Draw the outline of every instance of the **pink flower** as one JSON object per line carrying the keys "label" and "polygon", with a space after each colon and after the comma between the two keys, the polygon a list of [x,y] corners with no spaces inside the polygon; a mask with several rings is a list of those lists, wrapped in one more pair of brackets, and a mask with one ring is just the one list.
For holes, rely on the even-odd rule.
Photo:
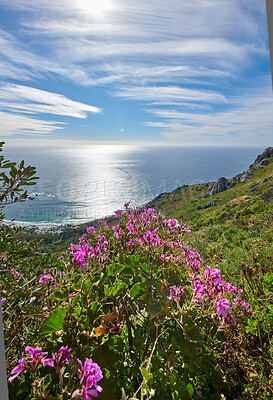
{"label": "pink flower", "polygon": [[169,219],[168,221],[167,219],[168,225],[168,226],[172,228],[179,227],[180,227],[180,225],[176,219]]}
{"label": "pink flower", "polygon": [[86,228],[87,232],[88,233],[95,233],[96,229],[93,227],[88,227]]}
{"label": "pink flower", "polygon": [[82,385],[82,389],[80,391],[79,389],[77,390],[73,393],[72,398],[74,398],[78,396],[83,396],[83,400],[92,400],[92,397],[96,397],[98,396],[98,392],[100,392],[103,390],[100,385],[96,385],[96,387],[92,389],[93,384],[91,378],[88,378],[86,382],[86,385]]}
{"label": "pink flower", "polygon": [[44,271],[44,275],[39,279],[39,282],[40,284],[45,283],[48,281],[53,279],[52,275],[50,274],[46,274],[47,270],[46,272],[46,268]]}
{"label": "pink flower", "polygon": [[218,301],[217,306],[217,314],[220,319],[221,313],[224,319],[228,317],[229,316],[229,312],[233,311],[232,310],[229,303],[229,300],[225,299],[226,298],[222,298]]}
{"label": "pink flower", "polygon": [[246,302],[239,299],[234,299],[234,301],[237,305],[247,316],[251,317],[253,314],[253,310],[251,308],[250,304]]}
{"label": "pink flower", "polygon": [[129,232],[131,233],[135,233],[135,228],[133,224],[131,223],[127,223],[126,226]]}
{"label": "pink flower", "polygon": [[82,363],[78,358],[77,360],[81,367],[81,372],[79,376],[82,382],[83,381],[90,377],[92,377],[94,384],[103,378],[102,372],[100,368],[97,363],[95,363],[90,359],[85,360],[84,365]]}
{"label": "pink flower", "polygon": [[114,231],[114,236],[117,238],[119,238],[121,235],[123,231],[122,230],[119,225],[115,225],[117,226],[113,226],[112,228]]}
{"label": "pink flower", "polygon": [[122,211],[120,210],[116,210],[116,212],[115,210],[116,218],[123,216],[122,215]]}
{"label": "pink flower", "polygon": [[52,358],[53,364],[55,368],[57,373],[60,374],[62,373],[62,370],[65,364],[69,364],[69,361],[72,360],[70,353],[73,350],[66,346],[67,347],[62,346],[58,351],[58,352],[54,354]]}
{"label": "pink flower", "polygon": [[157,246],[161,246],[163,243],[162,239],[157,235],[155,231],[151,231],[147,230],[145,234],[138,240],[142,243],[146,243],[155,247]]}
{"label": "pink flower", "polygon": [[170,294],[168,298],[170,300],[174,300],[178,302],[180,301],[180,297],[184,294],[184,287],[180,286],[181,287],[171,286],[170,289]]}
{"label": "pink flower", "polygon": [[90,400],[94,397],[98,397],[98,392],[101,392],[103,389],[96,383],[103,378],[102,372],[99,366],[90,359],[87,359],[83,365],[81,361],[77,359],[81,367],[81,372],[79,378],[81,379],[80,384],[80,388],[73,393],[72,398],[79,396],[83,396],[83,400]]}
{"label": "pink flower", "polygon": [[28,354],[29,352],[29,357],[24,358],[24,353],[21,354],[21,358],[18,365],[11,371],[11,375],[13,375],[8,380],[10,381],[16,378],[19,374],[25,372],[23,371],[28,371],[32,373],[35,373],[40,365],[42,364],[43,366],[47,365],[48,366],[53,367],[53,363],[51,359],[46,359],[45,356],[49,353],[45,352],[43,353],[41,352],[42,348],[31,348],[30,346],[26,346],[25,350]]}

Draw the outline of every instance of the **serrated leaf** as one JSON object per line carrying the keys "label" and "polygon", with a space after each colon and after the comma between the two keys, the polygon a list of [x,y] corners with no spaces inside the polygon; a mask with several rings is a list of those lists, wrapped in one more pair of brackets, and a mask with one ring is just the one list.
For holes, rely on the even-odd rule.
{"label": "serrated leaf", "polygon": [[107,295],[110,296],[115,296],[127,286],[123,281],[119,280],[118,280],[116,284],[116,285],[111,288],[110,289]]}
{"label": "serrated leaf", "polygon": [[138,282],[134,284],[130,291],[130,295],[132,298],[139,297],[141,293],[141,295],[142,295],[144,291],[139,282]]}
{"label": "serrated leaf", "polygon": [[41,328],[41,333],[50,333],[58,331],[62,329],[65,322],[66,310],[62,308],[53,311],[49,316],[47,320],[42,323]]}

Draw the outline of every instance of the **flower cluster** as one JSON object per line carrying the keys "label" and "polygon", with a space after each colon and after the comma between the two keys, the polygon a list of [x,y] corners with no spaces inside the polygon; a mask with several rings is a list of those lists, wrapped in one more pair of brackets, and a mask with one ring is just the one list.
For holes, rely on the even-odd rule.
{"label": "flower cluster", "polygon": [[[71,245],[72,250],[74,266],[79,265],[81,269],[92,257],[99,260],[99,265],[103,267],[110,256],[118,257],[120,253],[120,248],[117,243],[121,244],[122,248],[132,253],[149,251],[158,256],[163,262],[164,267],[167,267],[169,263],[179,266],[182,264],[189,268],[190,281],[192,288],[192,302],[200,303],[214,309],[221,320],[226,323],[233,323],[231,299],[239,309],[244,311],[247,315],[251,314],[250,306],[238,297],[242,292],[242,290],[225,281],[221,277],[220,270],[216,268],[211,268],[207,265],[203,269],[203,261],[199,253],[193,250],[186,245],[182,243],[183,236],[190,231],[189,226],[180,224],[175,218],[166,219],[160,214],[156,214],[153,208],[141,208],[130,209],[128,204],[125,205],[126,213],[118,209],[115,213],[117,218],[120,218],[120,223],[112,227],[113,236],[107,234],[107,240],[103,232],[109,228],[106,222],[102,222],[98,225],[97,232],[94,227],[87,228],[87,232],[94,234],[93,241],[96,237],[97,242],[95,246],[91,247],[91,239],[87,239],[86,245]],[[184,287],[171,286],[168,299],[178,301],[184,293]]]}
{"label": "flower cluster", "polygon": [[53,354],[52,359],[52,363],[50,366],[55,367],[57,374],[61,374],[65,365],[65,364],[69,364],[69,361],[72,360],[70,353],[72,351],[67,345],[66,347],[62,346],[58,351],[57,353]]}
{"label": "flower cluster", "polygon": [[85,360],[84,365],[78,358],[78,361],[81,367],[81,371],[79,375],[80,381],[80,388],[73,393],[72,398],[78,397],[79,396],[83,396],[83,400],[90,400],[94,397],[97,397],[99,392],[100,392],[104,389],[96,383],[101,380],[103,376],[102,372],[99,366],[90,359]]}
{"label": "flower cluster", "polygon": [[193,301],[197,301],[202,303],[204,306],[204,300],[212,301],[217,308],[217,314],[219,318],[223,317],[224,322],[235,324],[234,318],[230,314],[232,310],[230,304],[229,300],[222,296],[229,296],[233,297],[235,303],[237,303],[239,307],[244,308],[248,312],[248,308],[249,304],[241,301],[235,297],[239,295],[244,291],[240,289],[225,281],[221,277],[220,270],[216,268],[211,269],[207,264],[205,270],[198,275],[196,273],[192,275],[192,280],[194,289],[193,294]]}
{"label": "flower cluster", "polygon": [[181,286],[180,287],[172,286],[170,288],[170,295],[168,297],[169,300],[174,300],[178,302],[180,301],[180,297],[184,294],[184,290],[185,288]]}
{"label": "flower cluster", "polygon": [[[11,381],[21,374],[27,371],[34,374],[36,373],[40,365],[45,366],[54,367],[57,373],[61,377],[65,366],[72,360],[71,353],[72,350],[67,345],[60,348],[57,353],[53,354],[52,359],[46,357],[48,353],[46,352],[42,352],[42,348],[31,348],[30,346],[26,346],[25,350],[29,355],[29,357],[25,357],[23,352],[18,365],[11,371],[11,375],[8,381]],[[87,359],[84,364],[78,359],[77,360],[82,368],[79,375],[80,381],[80,385],[79,389],[75,390],[72,396],[72,398],[83,396],[83,400],[90,400],[94,397],[97,397],[99,392],[103,391],[102,387],[97,384],[103,377],[100,367],[90,359]]]}
{"label": "flower cluster", "polygon": [[24,353],[21,354],[21,358],[18,365],[11,371],[11,375],[13,375],[8,380],[10,381],[14,379],[21,373],[28,371],[32,373],[36,373],[37,370],[40,365],[46,366],[52,366],[52,360],[48,358],[44,358],[46,357],[48,353],[46,352],[42,353],[42,348],[33,348],[29,346],[25,346],[25,352],[29,353],[29,357],[24,357]]}

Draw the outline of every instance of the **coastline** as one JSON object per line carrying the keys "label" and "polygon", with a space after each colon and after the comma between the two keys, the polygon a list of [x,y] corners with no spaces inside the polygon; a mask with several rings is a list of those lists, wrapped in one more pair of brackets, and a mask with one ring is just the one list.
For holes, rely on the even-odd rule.
{"label": "coastline", "polygon": [[[52,222],[47,222],[37,223],[2,219],[1,224],[12,227],[18,226],[25,228],[26,232],[28,233],[47,234],[45,233],[60,234],[65,229],[76,229],[89,226],[94,225],[100,221],[104,220],[110,223],[116,220],[116,216],[112,214],[101,218],[92,220],[79,222],[69,222],[60,224]],[[273,157],[273,147],[269,147],[256,157],[254,162],[249,166],[247,170],[229,179],[221,177],[217,181],[200,183],[199,185],[204,185],[209,188],[205,197],[210,197],[223,191],[239,183],[244,183],[251,178],[255,170],[261,169],[269,163],[268,159]],[[155,202],[165,195],[169,195],[183,189],[194,187],[197,184],[187,185],[179,186],[170,192],[165,192],[158,195],[146,203],[139,206],[140,207],[152,207]],[[5,207],[1,207],[2,211]]]}

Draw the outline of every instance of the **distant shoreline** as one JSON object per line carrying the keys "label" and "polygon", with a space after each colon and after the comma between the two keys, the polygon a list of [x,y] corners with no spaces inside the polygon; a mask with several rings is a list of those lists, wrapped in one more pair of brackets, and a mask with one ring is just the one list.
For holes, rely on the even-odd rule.
{"label": "distant shoreline", "polygon": [[[1,223],[7,226],[20,226],[26,228],[27,232],[38,233],[61,233],[63,229],[69,228],[70,229],[82,227],[90,225],[94,225],[98,222],[104,220],[108,222],[113,222],[116,218],[114,214],[112,214],[105,217],[99,218],[93,220],[81,222],[70,222],[58,224],[54,223],[35,223],[12,220],[2,220]],[[254,169],[258,169],[263,168],[264,165],[268,164],[264,162],[264,158],[273,157],[273,147],[267,147],[263,153],[257,156],[253,164],[250,165],[247,171],[236,175],[236,176],[226,181],[235,182],[244,182],[252,176]],[[161,193],[149,201],[138,207],[152,207],[153,202],[166,193]],[[180,186],[167,193],[171,193],[183,187],[189,187],[197,185],[193,184],[191,185],[186,185]],[[208,182],[200,183],[203,185],[211,185],[218,181]],[[246,175],[245,181],[240,179]],[[224,178],[218,178],[221,179],[226,179]]]}
{"label": "distant shoreline", "polygon": [[57,234],[62,232],[65,228],[72,229],[87,226],[91,226],[96,224],[98,222],[104,220],[108,222],[111,222],[117,219],[113,213],[112,215],[93,220],[83,222],[73,223],[71,222],[59,224],[53,223],[47,222],[49,223],[37,223],[27,222],[12,220],[3,219],[0,224],[12,227],[21,227],[25,228],[27,232],[44,234],[42,233],[52,233]]}

